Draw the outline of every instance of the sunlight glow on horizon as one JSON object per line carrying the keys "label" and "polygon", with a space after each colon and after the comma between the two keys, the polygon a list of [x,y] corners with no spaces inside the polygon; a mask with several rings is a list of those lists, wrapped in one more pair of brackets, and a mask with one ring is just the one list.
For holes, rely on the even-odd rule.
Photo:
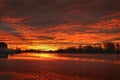
{"label": "sunlight glow on horizon", "polygon": [[92,0],[94,1],[86,0],[56,0],[53,2],[49,0],[23,0],[19,1],[13,0],[0,0],[0,42],[3,42],[7,43],[10,49],[14,49],[19,48],[23,50],[28,49],[36,49],[48,51],[49,50],[56,50],[60,48],[64,48],[68,47],[79,46],[79,44],[89,44],[107,42],[116,42],[120,43],[120,13],[119,0],[116,1],[112,0]]}
{"label": "sunlight glow on horizon", "polygon": [[30,49],[41,50],[48,51],[53,50],[54,51],[58,49],[58,48],[54,46],[42,45],[44,46],[40,45],[42,46],[38,46],[32,45],[34,46],[29,46],[28,49]]}

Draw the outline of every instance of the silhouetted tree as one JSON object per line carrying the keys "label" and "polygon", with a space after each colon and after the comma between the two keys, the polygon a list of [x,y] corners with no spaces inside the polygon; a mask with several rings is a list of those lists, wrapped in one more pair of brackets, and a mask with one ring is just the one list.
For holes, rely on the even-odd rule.
{"label": "silhouetted tree", "polygon": [[120,50],[120,44],[117,43],[116,45],[116,49],[119,50]]}
{"label": "silhouetted tree", "polygon": [[83,50],[84,50],[85,54],[87,51],[87,53],[91,53],[95,50],[94,49],[92,46],[88,45],[89,46],[85,46]]}
{"label": "silhouetted tree", "polygon": [[[120,53],[120,44],[116,43],[117,44],[110,42],[109,43],[99,44],[93,44],[89,45],[91,44],[84,46],[86,45],[81,45],[77,48],[73,47],[69,47],[65,49],[60,49],[55,52],[64,53],[109,53],[107,54],[112,53]],[[104,45],[104,49],[103,47]]]}
{"label": "silhouetted tree", "polygon": [[83,47],[80,45],[77,50],[78,53],[82,53],[83,51]]}
{"label": "silhouetted tree", "polygon": [[3,48],[7,49],[8,47],[6,43],[4,42],[0,42],[0,48],[2,49]]}
{"label": "silhouetted tree", "polygon": [[7,49],[8,47],[6,43],[4,42],[0,42],[0,58],[8,58],[8,54]]}
{"label": "silhouetted tree", "polygon": [[104,43],[105,51],[106,52],[112,53],[115,52],[115,47],[114,43],[108,42],[110,43]]}
{"label": "silhouetted tree", "polygon": [[69,52],[73,53],[77,51],[75,47],[70,47],[65,50],[68,52]]}

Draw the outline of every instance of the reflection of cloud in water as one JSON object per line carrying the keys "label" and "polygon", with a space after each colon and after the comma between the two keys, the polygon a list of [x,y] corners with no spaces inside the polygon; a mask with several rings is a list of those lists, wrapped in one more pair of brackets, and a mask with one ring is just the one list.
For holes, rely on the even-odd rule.
{"label": "reflection of cloud in water", "polygon": [[14,56],[9,56],[9,59],[19,59],[32,60],[67,60],[78,61],[87,62],[91,62],[104,63],[109,63],[120,64],[120,60],[113,60],[101,59],[97,58],[99,59],[95,58],[82,58],[78,56],[74,57],[70,56],[63,56],[65,55],[61,56],[58,54],[44,54],[30,53],[26,53],[24,54],[18,54]]}

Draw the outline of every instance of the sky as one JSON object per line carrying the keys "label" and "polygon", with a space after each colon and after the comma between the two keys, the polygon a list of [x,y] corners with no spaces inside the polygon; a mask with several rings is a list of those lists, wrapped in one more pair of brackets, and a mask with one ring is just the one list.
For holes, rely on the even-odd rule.
{"label": "sky", "polygon": [[71,46],[76,46],[82,44],[94,43],[113,42],[120,42],[120,0],[0,0],[0,41],[2,42],[6,42],[9,46],[9,48],[14,48],[18,47],[24,49],[34,49],[51,50],[55,50],[59,48],[63,48]]}

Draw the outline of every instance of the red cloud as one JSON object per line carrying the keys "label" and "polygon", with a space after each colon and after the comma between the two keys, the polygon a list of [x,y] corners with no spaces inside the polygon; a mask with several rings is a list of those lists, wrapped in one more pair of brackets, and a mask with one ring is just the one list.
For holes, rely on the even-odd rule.
{"label": "red cloud", "polygon": [[103,20],[95,24],[90,25],[91,28],[96,28],[99,29],[97,28],[102,29],[112,29],[116,28],[120,29],[120,25],[119,22],[120,24],[120,19],[113,19],[109,20]]}

